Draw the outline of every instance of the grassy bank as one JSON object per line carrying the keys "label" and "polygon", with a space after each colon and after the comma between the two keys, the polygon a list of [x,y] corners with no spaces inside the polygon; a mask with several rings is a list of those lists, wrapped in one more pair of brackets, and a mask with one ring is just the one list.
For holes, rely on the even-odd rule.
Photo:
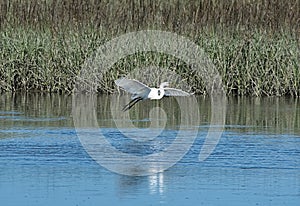
{"label": "grassy bank", "polygon": [[[202,47],[207,54],[212,60],[222,76],[227,94],[258,96],[265,95],[287,95],[300,96],[300,53],[299,49],[300,1],[272,1],[262,0],[254,1],[248,0],[240,1],[236,0],[228,1],[215,0],[193,1],[104,1],[98,2],[94,1],[72,0],[63,1],[57,0],[45,1],[25,0],[14,0],[1,3],[0,26],[0,91],[25,91],[64,92],[71,93],[74,89],[75,78],[79,73],[83,62],[101,45],[107,41],[119,35],[127,32],[148,29],[156,29],[175,32],[192,40]],[[189,67],[183,63],[166,55],[159,54],[155,55],[146,53],[133,56],[123,59],[106,72],[104,77],[96,87],[99,92],[110,92],[113,87],[113,80],[129,72],[137,67],[149,64],[170,68],[175,66],[175,72],[187,80],[196,93],[205,93],[206,89],[198,75],[190,72]]]}

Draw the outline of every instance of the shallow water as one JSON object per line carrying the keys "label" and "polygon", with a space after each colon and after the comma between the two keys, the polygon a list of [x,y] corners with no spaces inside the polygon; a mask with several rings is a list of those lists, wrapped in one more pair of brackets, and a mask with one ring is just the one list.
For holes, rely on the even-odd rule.
{"label": "shallow water", "polygon": [[[146,176],[125,176],[110,171],[93,160],[83,146],[74,127],[74,119],[76,115],[72,109],[73,96],[47,95],[12,95],[6,94],[0,96],[0,193],[1,205],[144,205],[299,205],[300,198],[300,105],[297,99],[287,98],[229,98],[226,111],[226,120],[223,133],[218,143],[209,157],[203,161],[199,161],[198,157],[209,128],[220,128],[221,124],[210,126],[212,110],[209,97],[196,97],[200,113],[199,124],[193,126],[197,131],[197,135],[192,145],[182,159],[173,166],[162,172]],[[127,99],[116,101],[117,96],[98,96],[95,112],[98,127],[111,145],[121,152],[138,156],[147,156],[162,151],[175,141],[179,128],[183,124],[176,100],[170,98],[157,102],[142,102],[130,110],[130,119],[118,112]],[[188,128],[182,127],[183,134],[189,139],[193,132]],[[150,110],[154,107],[161,107],[166,113],[156,111]],[[165,130],[157,131],[163,124]],[[110,156],[112,161],[118,157]],[[127,135],[134,138],[126,138]]]}

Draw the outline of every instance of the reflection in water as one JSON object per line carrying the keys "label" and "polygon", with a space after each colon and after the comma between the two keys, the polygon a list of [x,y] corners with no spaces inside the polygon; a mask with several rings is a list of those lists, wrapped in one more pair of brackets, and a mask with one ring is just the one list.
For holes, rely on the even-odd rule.
{"label": "reflection in water", "polygon": [[164,180],[164,173],[158,173],[156,174],[150,175],[145,177],[139,176],[133,176],[119,175],[118,178],[118,188],[120,196],[134,196],[138,194],[139,194],[140,188],[146,187],[145,188],[150,195],[158,195],[163,198],[166,187]]}
{"label": "reflection in water", "polygon": [[[182,97],[177,100],[179,107],[177,110],[180,115],[177,119],[181,122],[172,126],[179,129],[174,132],[169,133],[163,126],[169,123],[164,123],[156,128],[150,125],[150,132],[144,134],[145,130],[134,126],[129,122],[126,124],[117,125],[117,130],[111,138],[117,137],[120,143],[127,143],[126,151],[123,151],[119,148],[113,146],[108,139],[99,128],[98,119],[96,112],[95,105],[97,105],[96,96],[92,95],[87,95],[75,94],[73,100],[73,119],[77,134],[82,144],[90,156],[107,169],[120,174],[142,176],[164,171],[166,169],[172,166],[182,158],[192,145],[198,133],[199,117],[196,99],[194,97],[186,98]],[[158,142],[153,139],[169,138],[175,135],[173,142],[166,147],[160,150],[154,150]],[[129,112],[116,111],[113,120],[129,120]],[[129,145],[134,145],[133,148],[140,148],[140,151],[132,153],[128,151]],[[156,118],[161,119],[166,119],[164,113],[157,110]],[[133,144],[127,141],[127,139],[134,140]],[[168,113],[170,117],[174,117],[173,113]],[[136,142],[142,142],[145,144],[137,144]],[[126,130],[124,131],[124,125],[126,125]],[[158,121],[156,121],[155,127]]]}
{"label": "reflection in water", "polygon": [[158,194],[163,195],[165,187],[164,182],[164,173],[159,173],[155,174],[148,176],[149,188],[150,194],[160,193]]}
{"label": "reflection in water", "polygon": [[[0,95],[0,120],[2,120],[2,126],[5,126],[9,128],[17,126],[22,127],[28,127],[26,126],[35,127],[54,127],[58,126],[69,127],[73,127],[73,123],[70,117],[72,107],[71,96],[54,94],[55,95],[36,93],[38,94],[15,94],[5,93]],[[3,114],[3,112],[11,112],[9,113]]]}
{"label": "reflection in water", "polygon": [[300,104],[298,98],[274,97],[252,98],[241,97],[237,98],[229,98],[228,104],[229,106],[227,110],[226,125],[244,125],[256,127],[249,130],[261,132],[262,128],[266,131],[274,133],[286,133],[284,132],[299,134],[300,130]]}
{"label": "reflection in water", "polygon": [[[228,102],[225,131],[213,154],[200,164],[197,158],[210,122],[211,103],[208,97],[198,96],[197,100],[200,111],[200,123],[197,127],[199,134],[190,150],[179,163],[164,172],[144,177],[130,177],[112,173],[100,166],[89,157],[81,145],[74,130],[72,111],[72,96],[62,95],[22,94],[0,94],[0,195],[1,203],[5,205],[73,205],[142,205],[146,204],[191,205],[223,205],[228,202],[238,205],[298,205],[300,200],[299,192],[300,186],[299,169],[300,161],[300,105],[298,99],[288,98],[244,98],[236,97],[228,98]],[[146,141],[138,141],[128,138],[121,138],[112,112],[119,111],[122,106],[122,96],[97,95],[97,100],[95,117],[109,142],[117,148],[129,153],[149,154],[167,147],[181,122],[181,115],[178,109],[178,104],[174,98],[167,98],[160,101],[146,101],[133,107],[129,113],[129,118],[120,119],[122,125],[125,120],[141,129],[144,133],[152,131],[146,129],[152,124],[153,128],[159,127],[161,121],[165,121],[166,128],[164,136]],[[111,100],[120,98],[120,106]],[[165,111],[157,110],[150,111],[157,106]],[[165,114],[167,118],[158,119]]]}
{"label": "reflection in water", "polygon": [[135,195],[139,190],[140,187],[144,187],[143,186],[146,181],[146,177],[136,176],[129,176],[123,175],[119,175],[117,176],[118,182],[118,191],[121,196]]}
{"label": "reflection in water", "polygon": [[[227,127],[246,126],[242,131],[253,130],[259,131],[263,128],[264,130],[276,133],[280,132],[299,133],[300,129],[300,104],[298,98],[258,97],[254,98],[238,97],[230,97],[228,101],[226,120]],[[0,94],[0,118],[3,124],[9,126],[15,125],[46,126],[57,126],[61,125],[73,127],[73,123],[70,117],[72,110],[72,96],[68,95],[46,94],[6,94]],[[129,113],[131,119],[130,123],[138,127],[144,128],[163,120],[157,119],[151,119],[150,112],[154,107],[160,107],[167,116],[166,127],[170,126],[173,127],[180,124],[180,112],[177,101],[173,98],[166,98],[159,101],[145,101],[134,106]],[[99,127],[112,128],[116,127],[116,120],[113,115],[122,108],[123,104],[128,100],[129,96],[102,95],[98,95],[96,108]],[[203,96],[197,96],[197,100],[200,112],[200,126],[209,125],[211,108],[210,98]],[[48,121],[40,122],[41,118],[55,118],[68,119],[65,121]],[[15,122],[13,118],[18,118],[19,122]],[[38,121],[32,122],[28,122],[35,119]],[[152,110],[158,112],[162,110]],[[151,113],[155,117],[156,113]]]}

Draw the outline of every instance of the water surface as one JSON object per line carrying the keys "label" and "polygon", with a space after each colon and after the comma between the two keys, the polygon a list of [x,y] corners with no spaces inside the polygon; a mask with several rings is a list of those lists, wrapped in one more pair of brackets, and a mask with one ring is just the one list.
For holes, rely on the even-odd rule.
{"label": "water surface", "polygon": [[[210,125],[211,106],[209,97],[196,97],[200,110],[200,116],[197,136],[191,148],[179,162],[164,172],[144,177],[120,175],[112,172],[101,166],[89,156],[77,136],[74,127],[72,108],[72,96],[62,95],[43,95],[39,94],[23,95],[2,94],[0,98],[0,192],[1,204],[8,205],[152,205],[300,205],[300,105],[297,99],[287,98],[228,98],[225,129],[214,151],[205,161],[199,162],[198,156]],[[148,129],[151,124],[158,128],[164,121],[165,129],[162,135],[152,140],[138,141],[124,137],[118,130],[125,130],[138,138],[140,136],[131,128],[116,128],[125,119],[116,119],[112,111],[117,111],[122,107],[110,102],[117,97],[97,95],[96,115],[99,127],[111,144],[120,151],[138,155],[147,155],[160,151],[173,142],[178,130],[181,115],[175,99],[168,98],[158,102],[142,102],[131,110],[128,121],[143,130],[143,137],[147,137],[157,131]],[[161,116],[149,116],[152,107],[160,107],[166,112]],[[191,135],[187,129],[186,136]]]}

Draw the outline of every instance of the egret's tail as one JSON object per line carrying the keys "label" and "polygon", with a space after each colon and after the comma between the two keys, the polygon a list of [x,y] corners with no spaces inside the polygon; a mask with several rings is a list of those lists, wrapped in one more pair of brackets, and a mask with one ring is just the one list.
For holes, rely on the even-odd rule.
{"label": "egret's tail", "polygon": [[126,105],[124,107],[122,110],[124,112],[128,110],[138,102],[144,99],[140,97],[138,97],[132,100]]}

